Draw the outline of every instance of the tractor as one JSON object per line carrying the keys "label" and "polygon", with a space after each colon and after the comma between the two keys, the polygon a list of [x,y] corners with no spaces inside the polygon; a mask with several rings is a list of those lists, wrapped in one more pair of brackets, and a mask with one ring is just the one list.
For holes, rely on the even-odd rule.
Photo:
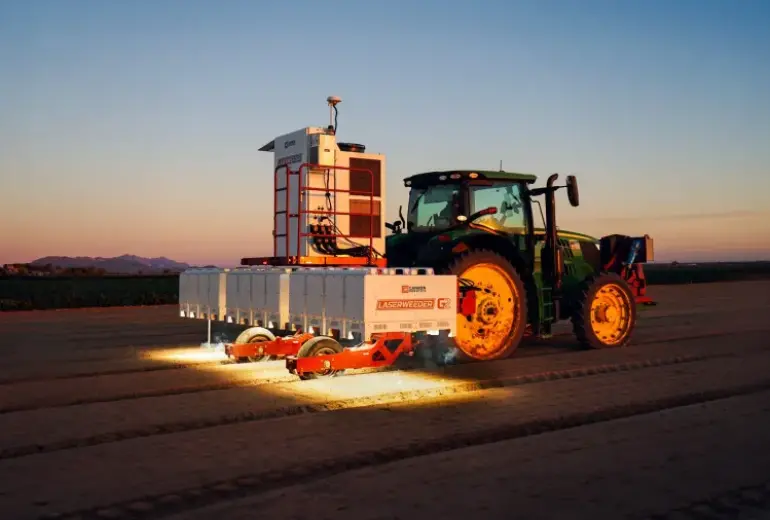
{"label": "tractor", "polygon": [[[635,325],[637,304],[655,304],[645,295],[646,285],[641,264],[652,259],[652,240],[647,236],[634,238],[615,234],[598,240],[583,234],[559,230],[556,223],[555,191],[566,188],[570,205],[579,206],[579,192],[576,176],[567,176],[565,185],[557,186],[558,173],[549,177],[545,187],[533,188],[536,176],[502,171],[459,170],[420,173],[406,178],[403,184],[410,189],[406,218],[399,207],[399,219],[385,225],[391,232],[386,241],[386,256],[388,267],[429,266],[439,273],[455,274],[458,278],[462,304],[457,316],[457,331],[453,341],[459,360],[484,361],[505,358],[515,352],[525,334],[548,338],[556,321],[569,320],[579,344],[589,348],[621,347],[628,342]],[[535,227],[533,205],[538,205],[545,229]],[[545,218],[538,198],[545,198]]]}
{"label": "tractor", "polygon": [[[430,171],[409,176],[403,181],[409,192],[406,216],[402,205],[394,222],[386,222],[381,212],[385,204],[386,156],[366,151],[365,145],[337,141],[337,97],[329,96],[330,126],[308,127],[276,137],[259,150],[273,153],[273,256],[241,258],[243,269],[184,272],[180,282],[180,314],[184,317],[215,319],[248,327],[235,342],[225,345],[226,355],[235,360],[285,359],[289,371],[307,379],[348,369],[386,366],[426,344],[438,360],[450,357],[457,362],[505,359],[514,353],[525,336],[550,337],[557,322],[570,320],[578,343],[589,348],[621,347],[629,342],[635,326],[638,305],[655,304],[647,295],[642,264],[653,260],[653,242],[649,236],[608,235],[601,239],[557,229],[555,191],[565,188],[572,207],[580,205],[577,178],[568,174],[565,185],[556,185],[559,174],[551,174],[544,187],[534,187],[535,175],[502,171],[472,170]],[[535,205],[544,226],[535,227]]]}

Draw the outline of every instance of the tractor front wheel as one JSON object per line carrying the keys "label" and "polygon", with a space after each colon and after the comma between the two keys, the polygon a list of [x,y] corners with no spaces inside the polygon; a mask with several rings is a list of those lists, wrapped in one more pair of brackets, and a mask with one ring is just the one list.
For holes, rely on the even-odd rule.
{"label": "tractor front wheel", "polygon": [[507,358],[516,350],[522,339],[527,323],[527,303],[525,287],[517,271],[509,261],[499,254],[488,250],[474,250],[457,257],[449,266],[449,273],[457,275],[459,283],[471,289],[475,294],[475,309],[468,315],[457,313],[457,331],[453,342],[458,351],[457,355],[458,361],[483,361]]}
{"label": "tractor front wheel", "polygon": [[[342,352],[343,348],[340,343],[331,337],[323,336],[318,336],[309,340],[302,345],[297,354],[297,358],[337,354]],[[300,379],[304,380],[324,378],[330,378],[335,376],[342,371],[329,369],[322,372],[304,373],[299,375]]]}
{"label": "tractor front wheel", "polygon": [[604,273],[594,277],[590,277],[585,281],[575,304],[575,309],[572,316],[573,330],[577,339],[582,346],[595,349],[604,348],[622,347],[629,342],[636,322],[636,306],[634,297],[627,283],[619,275],[612,273]]}

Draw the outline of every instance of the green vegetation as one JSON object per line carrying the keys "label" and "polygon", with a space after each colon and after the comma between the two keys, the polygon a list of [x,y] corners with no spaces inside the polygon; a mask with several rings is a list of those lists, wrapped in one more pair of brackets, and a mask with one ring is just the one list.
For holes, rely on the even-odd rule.
{"label": "green vegetation", "polygon": [[[178,275],[129,276],[0,276],[0,311],[66,308],[176,304],[178,300]],[[701,263],[696,265],[680,264],[653,264],[644,266],[649,285],[664,285],[770,279],[770,262],[735,262],[731,263]]]}
{"label": "green vegetation", "polygon": [[179,280],[177,275],[156,275],[154,276],[106,276],[88,277],[82,276],[60,277],[38,277],[34,276],[0,277],[0,310],[23,310],[92,307],[176,304],[178,300],[178,288]]}
{"label": "green vegetation", "polygon": [[757,280],[770,279],[770,261],[760,261],[756,262],[721,262],[690,264],[651,264],[643,267],[649,285],[674,285],[683,284]]}

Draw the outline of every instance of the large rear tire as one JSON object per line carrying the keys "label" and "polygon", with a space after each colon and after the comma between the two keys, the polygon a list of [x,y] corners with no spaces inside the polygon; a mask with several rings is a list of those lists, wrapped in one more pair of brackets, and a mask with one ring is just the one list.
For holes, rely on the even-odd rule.
{"label": "large rear tire", "polygon": [[615,348],[625,346],[629,342],[636,323],[636,304],[633,294],[628,285],[621,277],[613,273],[603,273],[597,276],[587,278],[578,297],[572,319],[574,333],[578,341],[583,347],[592,349],[607,348]]}
{"label": "large rear tire", "polygon": [[479,249],[465,253],[457,257],[448,267],[448,271],[463,280],[471,283],[477,288],[475,313],[465,315],[457,313],[457,332],[452,342],[457,349],[457,361],[486,361],[506,358],[513,354],[521,342],[527,323],[527,301],[525,287],[518,273],[508,260],[496,253],[488,250]]}

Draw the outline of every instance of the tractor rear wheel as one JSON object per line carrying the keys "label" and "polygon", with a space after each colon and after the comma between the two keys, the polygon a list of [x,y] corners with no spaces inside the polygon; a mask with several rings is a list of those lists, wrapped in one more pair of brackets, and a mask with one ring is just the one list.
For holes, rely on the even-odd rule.
{"label": "tractor rear wheel", "polygon": [[573,330],[578,341],[585,347],[596,349],[621,347],[629,343],[636,321],[636,306],[634,297],[627,283],[619,275],[612,273],[603,273],[597,276],[586,279],[575,303],[575,309],[572,316]]}
{"label": "tractor rear wheel", "polygon": [[[304,343],[300,348],[297,354],[297,358],[328,355],[341,353],[344,350],[340,343],[331,337],[323,336],[317,336]],[[325,378],[330,378],[336,376],[340,371],[329,369],[325,371],[313,373],[304,373],[298,376],[303,380]]]}
{"label": "tractor rear wheel", "polygon": [[465,253],[457,257],[448,267],[449,273],[455,274],[462,283],[468,283],[475,287],[476,303],[475,311],[470,315],[457,314],[457,330],[453,343],[459,352],[457,361],[484,361],[507,358],[518,348],[527,324],[527,302],[524,284],[516,270],[506,258],[492,251],[480,249]]}

